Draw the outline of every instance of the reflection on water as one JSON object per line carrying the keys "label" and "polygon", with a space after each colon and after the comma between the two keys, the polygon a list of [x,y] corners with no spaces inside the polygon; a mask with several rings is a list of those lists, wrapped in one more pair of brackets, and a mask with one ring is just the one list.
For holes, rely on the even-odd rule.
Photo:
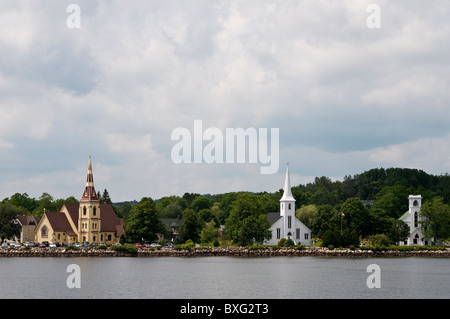
{"label": "reflection on water", "polygon": [[[62,258],[45,258],[0,258],[0,298],[184,298],[281,298],[285,299],[308,298],[450,298],[450,260],[443,258],[363,258],[357,259],[306,257],[273,257],[267,258],[211,257],[185,258],[171,257],[149,258],[102,258],[98,257]],[[76,264],[80,266],[81,274],[81,288],[68,289],[66,279],[72,274],[66,271],[69,264]],[[380,266],[381,288],[368,288],[366,282],[369,275],[366,268],[372,263]]]}

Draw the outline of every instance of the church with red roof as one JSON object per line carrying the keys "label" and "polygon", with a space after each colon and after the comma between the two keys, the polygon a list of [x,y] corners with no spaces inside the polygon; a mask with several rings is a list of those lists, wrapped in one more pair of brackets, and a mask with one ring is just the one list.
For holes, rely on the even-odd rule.
{"label": "church with red roof", "polygon": [[125,236],[123,220],[118,218],[112,206],[106,203],[101,203],[95,190],[93,176],[91,157],[89,157],[89,162],[85,187],[81,198],[78,203],[64,203],[59,212],[45,212],[40,221],[36,229],[36,241],[41,242],[45,241],[49,242],[68,243],[78,242],[97,243],[104,243],[108,245],[114,244],[119,242],[121,238]]}

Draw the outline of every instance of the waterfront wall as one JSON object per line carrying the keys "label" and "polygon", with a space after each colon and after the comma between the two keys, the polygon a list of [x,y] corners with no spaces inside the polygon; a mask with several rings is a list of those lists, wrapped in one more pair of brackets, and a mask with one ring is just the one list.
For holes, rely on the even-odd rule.
{"label": "waterfront wall", "polygon": [[223,248],[214,247],[216,248],[193,248],[189,250],[161,249],[138,249],[134,255],[127,252],[101,249],[94,249],[66,250],[62,248],[52,248],[44,249],[40,248],[24,249],[10,249],[0,250],[0,257],[127,257],[131,256],[138,257],[186,257],[219,256],[242,257],[267,257],[290,256],[331,257],[361,258],[362,257],[439,257],[450,258],[450,249],[442,250],[423,250],[399,251],[389,250],[383,251],[340,249],[330,250],[326,248],[309,248],[301,250],[295,249],[273,249],[269,248],[265,249],[253,249],[229,247]]}

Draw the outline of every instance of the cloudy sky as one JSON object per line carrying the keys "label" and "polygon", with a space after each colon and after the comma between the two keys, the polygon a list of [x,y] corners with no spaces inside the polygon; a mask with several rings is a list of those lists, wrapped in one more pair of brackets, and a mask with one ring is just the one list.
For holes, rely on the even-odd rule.
{"label": "cloudy sky", "polygon": [[[96,190],[108,189],[113,201],[133,200],[148,196],[156,198],[188,192],[219,193],[234,191],[275,191],[282,187],[286,162],[290,162],[291,182],[295,185],[307,183],[319,175],[339,179],[377,167],[405,167],[422,169],[431,174],[450,173],[450,7],[448,0],[418,1],[310,0],[130,0],[126,1],[2,0],[0,6],[0,199],[24,192],[36,198],[46,191],[56,198],[81,197],[84,186],[89,154],[92,158]],[[227,128],[279,128],[279,171],[275,174],[260,174],[261,163],[176,164],[170,155],[176,142],[170,138],[175,128],[184,128],[194,133],[194,120],[202,120],[203,129],[215,128],[225,133]],[[368,21],[380,23],[380,28],[368,28]],[[372,3],[378,4],[379,12],[369,10]],[[74,2],[80,10],[66,10]]]}

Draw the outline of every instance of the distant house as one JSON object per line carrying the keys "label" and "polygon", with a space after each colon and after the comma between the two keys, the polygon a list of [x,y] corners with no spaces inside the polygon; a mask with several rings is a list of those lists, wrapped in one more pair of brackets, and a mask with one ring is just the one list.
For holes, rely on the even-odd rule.
{"label": "distant house", "polygon": [[166,219],[161,219],[166,228],[166,234],[158,234],[158,239],[159,241],[163,241],[167,240],[170,241],[174,241],[175,238],[179,236],[179,232],[180,228],[183,224],[183,220],[179,218],[170,218]]}
{"label": "distant house", "polygon": [[89,156],[88,170],[85,189],[79,203],[64,203],[59,212],[45,212],[38,224],[36,231],[36,241],[40,242],[44,241],[53,242],[69,242],[67,243],[79,242],[100,243],[113,244],[119,242],[120,239],[125,236],[123,221],[117,217],[112,206],[104,203],[101,204],[94,187],[91,159]]}
{"label": "distant house", "polygon": [[28,242],[34,242],[35,240],[36,229],[38,222],[39,224],[39,220],[37,217],[33,216],[27,216],[24,212],[23,215],[17,217],[14,223],[19,225],[20,227],[20,238],[17,240],[21,242],[21,243]]}
{"label": "distant house", "polygon": [[306,246],[311,246],[311,230],[299,220],[295,217],[295,200],[292,195],[290,183],[289,171],[289,167],[287,167],[285,179],[284,190],[282,198],[280,200],[280,212],[267,213],[267,216],[271,225],[272,239],[265,241],[265,245],[276,245],[282,238],[294,240],[295,245],[299,243]]}
{"label": "distant house", "polygon": [[425,217],[421,216],[420,212],[421,208],[421,203],[422,199],[421,195],[411,195],[408,197],[409,203],[409,207],[408,211],[403,214],[399,219],[406,223],[409,227],[410,231],[409,235],[405,241],[398,243],[401,245],[431,245],[432,239],[428,240],[423,237],[423,228],[421,224]]}

